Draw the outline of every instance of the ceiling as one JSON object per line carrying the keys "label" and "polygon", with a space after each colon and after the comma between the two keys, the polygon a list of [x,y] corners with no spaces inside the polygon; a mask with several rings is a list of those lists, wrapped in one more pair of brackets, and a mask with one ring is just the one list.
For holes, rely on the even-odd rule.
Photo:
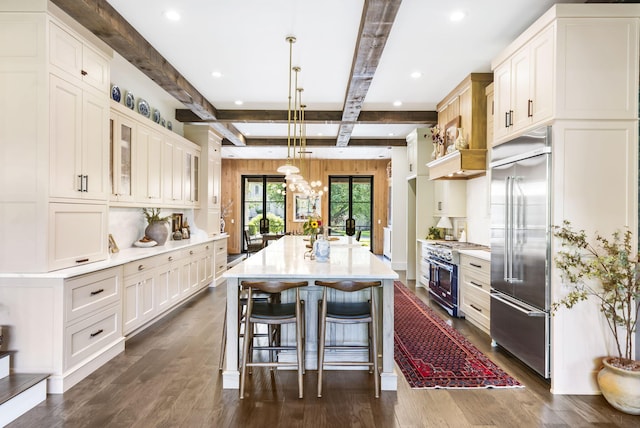
{"label": "ceiling", "polygon": [[[311,158],[362,159],[389,158],[392,146],[403,145],[407,134],[417,127],[434,124],[436,105],[470,72],[490,72],[491,60],[547,9],[559,1],[545,0],[137,0],[52,0],[176,97],[177,118],[184,121],[208,121],[225,135],[223,158],[287,158],[289,49],[286,37],[293,34],[297,40],[293,45],[292,64],[300,67],[298,82],[306,109],[306,132]],[[465,15],[461,21],[450,21],[450,14],[459,10]],[[176,11],[181,19],[172,22],[164,14],[170,10]],[[582,3],[586,0],[564,0],[563,3]],[[133,28],[120,23],[125,19]]]}

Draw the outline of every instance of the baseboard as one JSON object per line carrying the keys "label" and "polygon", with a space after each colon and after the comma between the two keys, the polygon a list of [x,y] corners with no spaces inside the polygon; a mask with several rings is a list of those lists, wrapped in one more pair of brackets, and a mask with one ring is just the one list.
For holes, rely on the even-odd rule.
{"label": "baseboard", "polygon": [[88,358],[81,363],[71,369],[66,371],[63,375],[53,375],[48,378],[48,392],[51,394],[62,394],[119,354],[125,350],[125,339],[124,337],[110,345],[111,346]]}

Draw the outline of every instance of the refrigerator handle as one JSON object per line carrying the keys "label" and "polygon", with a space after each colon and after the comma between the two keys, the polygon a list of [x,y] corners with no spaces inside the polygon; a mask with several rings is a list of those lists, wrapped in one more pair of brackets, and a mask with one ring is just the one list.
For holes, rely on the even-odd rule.
{"label": "refrigerator handle", "polygon": [[492,292],[491,297],[512,308],[524,314],[529,317],[546,317],[547,313],[543,311],[535,310],[531,310],[523,307],[513,302],[509,299],[503,297],[497,293]]}
{"label": "refrigerator handle", "polygon": [[509,248],[510,224],[509,208],[510,206],[510,193],[509,191],[510,177],[506,176],[504,180],[505,182],[505,210],[504,217],[505,221],[504,234],[504,253],[503,262],[504,260],[503,273],[504,281],[509,283],[509,257],[510,253]]}

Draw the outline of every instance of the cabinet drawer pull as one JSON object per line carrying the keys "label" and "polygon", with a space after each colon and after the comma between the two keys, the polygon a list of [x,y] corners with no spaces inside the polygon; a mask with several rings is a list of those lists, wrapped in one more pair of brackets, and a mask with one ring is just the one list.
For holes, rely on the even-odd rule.
{"label": "cabinet drawer pull", "polygon": [[97,295],[105,291],[104,289],[97,289],[99,290],[91,291],[90,294],[92,296]]}
{"label": "cabinet drawer pull", "polygon": [[194,251],[192,250],[190,250],[189,254],[192,255],[194,254]]}
{"label": "cabinet drawer pull", "polygon": [[472,266],[478,268],[482,268],[482,266],[474,263],[469,263],[471,267]]}
{"label": "cabinet drawer pull", "polygon": [[104,330],[103,329],[99,329],[99,330],[95,332],[90,334],[91,339],[92,338],[95,337],[104,332]]}
{"label": "cabinet drawer pull", "polygon": [[81,70],[81,74],[82,76],[86,76],[88,74],[87,71],[83,70]]}
{"label": "cabinet drawer pull", "polygon": [[168,261],[173,261],[174,260],[172,256],[169,256],[168,259]]}
{"label": "cabinet drawer pull", "polygon": [[509,112],[505,112],[505,120],[504,127],[507,128],[509,127]]}
{"label": "cabinet drawer pull", "polygon": [[473,281],[469,281],[470,283],[471,284],[478,287],[482,288],[482,284],[479,284]]}
{"label": "cabinet drawer pull", "polygon": [[479,312],[482,312],[482,309],[479,308],[472,304],[468,305],[475,310]]}
{"label": "cabinet drawer pull", "polygon": [[209,246],[207,244],[205,247],[206,250],[209,250]]}
{"label": "cabinet drawer pull", "polygon": [[89,258],[85,258],[83,259],[79,259],[74,262],[78,263],[84,263],[89,261]]}
{"label": "cabinet drawer pull", "polygon": [[533,115],[533,101],[530,99],[529,98],[527,109],[528,109],[527,114],[528,112],[528,117],[532,117]]}
{"label": "cabinet drawer pull", "polygon": [[145,269],[145,266],[141,264],[138,266],[138,271],[141,271]]}

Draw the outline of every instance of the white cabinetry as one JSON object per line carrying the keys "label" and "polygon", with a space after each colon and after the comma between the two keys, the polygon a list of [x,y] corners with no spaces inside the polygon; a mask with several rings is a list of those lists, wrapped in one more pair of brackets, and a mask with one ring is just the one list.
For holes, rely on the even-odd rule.
{"label": "white cabinetry", "polygon": [[[638,13],[632,9],[621,7],[614,9],[601,6],[587,5],[579,13],[575,5],[556,5],[512,43],[492,64],[495,76],[495,111],[494,134],[495,142],[499,144],[532,128],[559,119],[573,120],[578,119],[616,120],[637,118],[637,107],[638,80],[633,71],[638,66],[638,17],[624,17]],[[593,8],[585,13],[587,7]]]}
{"label": "white cabinetry", "polygon": [[426,165],[430,158],[433,148],[430,128],[417,128],[406,137],[407,144],[408,178],[428,175],[428,169]]}
{"label": "white cabinetry", "polygon": [[[109,57],[112,51],[96,38],[87,35],[88,39],[81,37],[63,20],[49,13],[50,2],[41,2],[41,11],[32,5],[27,13],[16,11],[26,3],[12,2],[0,11],[0,26],[5,43],[0,51],[0,86],[3,98],[12,102],[0,103],[0,115],[3,119],[0,146],[4,155],[0,157],[0,202],[3,208],[0,214],[0,272],[44,272],[77,265],[79,260],[94,261],[107,258],[107,222],[105,217],[108,194],[108,150],[109,126],[108,115]],[[75,228],[69,228],[67,218],[75,220]]]}
{"label": "white cabinetry", "polygon": [[496,139],[512,134],[548,119],[553,115],[553,79],[555,43],[555,26],[550,25],[521,48],[508,60],[495,69],[495,93],[499,94],[495,101],[496,120],[494,124],[494,132]]}
{"label": "white cabinetry", "polygon": [[195,216],[195,220],[198,227],[206,231],[209,236],[218,235],[221,231],[220,224],[221,208],[220,194],[221,196],[221,154],[220,150],[222,137],[218,134],[210,127],[206,125],[184,125],[184,131],[185,137],[197,144],[201,147],[201,158],[206,161],[206,166],[201,167],[200,176],[200,192],[202,196],[198,205],[201,209],[196,211]]}
{"label": "white cabinetry", "polygon": [[417,242],[417,261],[416,286],[419,287],[429,288],[430,272],[430,265],[428,261],[428,257],[427,242],[423,240],[419,239]]}
{"label": "white cabinetry", "polygon": [[122,267],[118,266],[66,278],[58,276],[44,276],[0,277],[0,300],[4,309],[0,313],[0,324],[11,325],[12,332],[11,343],[12,349],[18,350],[13,360],[15,373],[42,372],[51,373],[48,382],[48,393],[62,393],[119,353],[124,350],[121,316],[122,310]]}
{"label": "white cabinetry", "polygon": [[140,202],[144,202],[157,205],[162,203],[162,135],[148,127],[143,125],[138,125],[136,135],[136,161],[135,165],[136,189],[136,199]]}
{"label": "white cabinetry", "polygon": [[135,122],[123,115],[111,113],[111,117],[110,121],[111,129],[111,145],[110,149],[111,155],[111,201],[134,201],[134,187],[133,166],[134,158],[133,147],[134,135],[137,131]]}
{"label": "white cabinetry", "polygon": [[456,180],[438,180],[434,182],[434,216],[443,217],[466,217],[466,181]]}
{"label": "white cabinetry", "polygon": [[156,315],[158,302],[156,296],[158,289],[158,273],[156,268],[160,261],[161,256],[157,256],[126,264],[124,267],[124,284],[123,307],[123,334],[128,334],[146,322],[150,320]]}
{"label": "white cabinetry", "polygon": [[490,282],[491,266],[489,257],[481,258],[466,254],[460,254],[460,278],[459,278],[461,302],[461,308],[464,313],[466,320],[475,325],[488,334],[490,333]]}

